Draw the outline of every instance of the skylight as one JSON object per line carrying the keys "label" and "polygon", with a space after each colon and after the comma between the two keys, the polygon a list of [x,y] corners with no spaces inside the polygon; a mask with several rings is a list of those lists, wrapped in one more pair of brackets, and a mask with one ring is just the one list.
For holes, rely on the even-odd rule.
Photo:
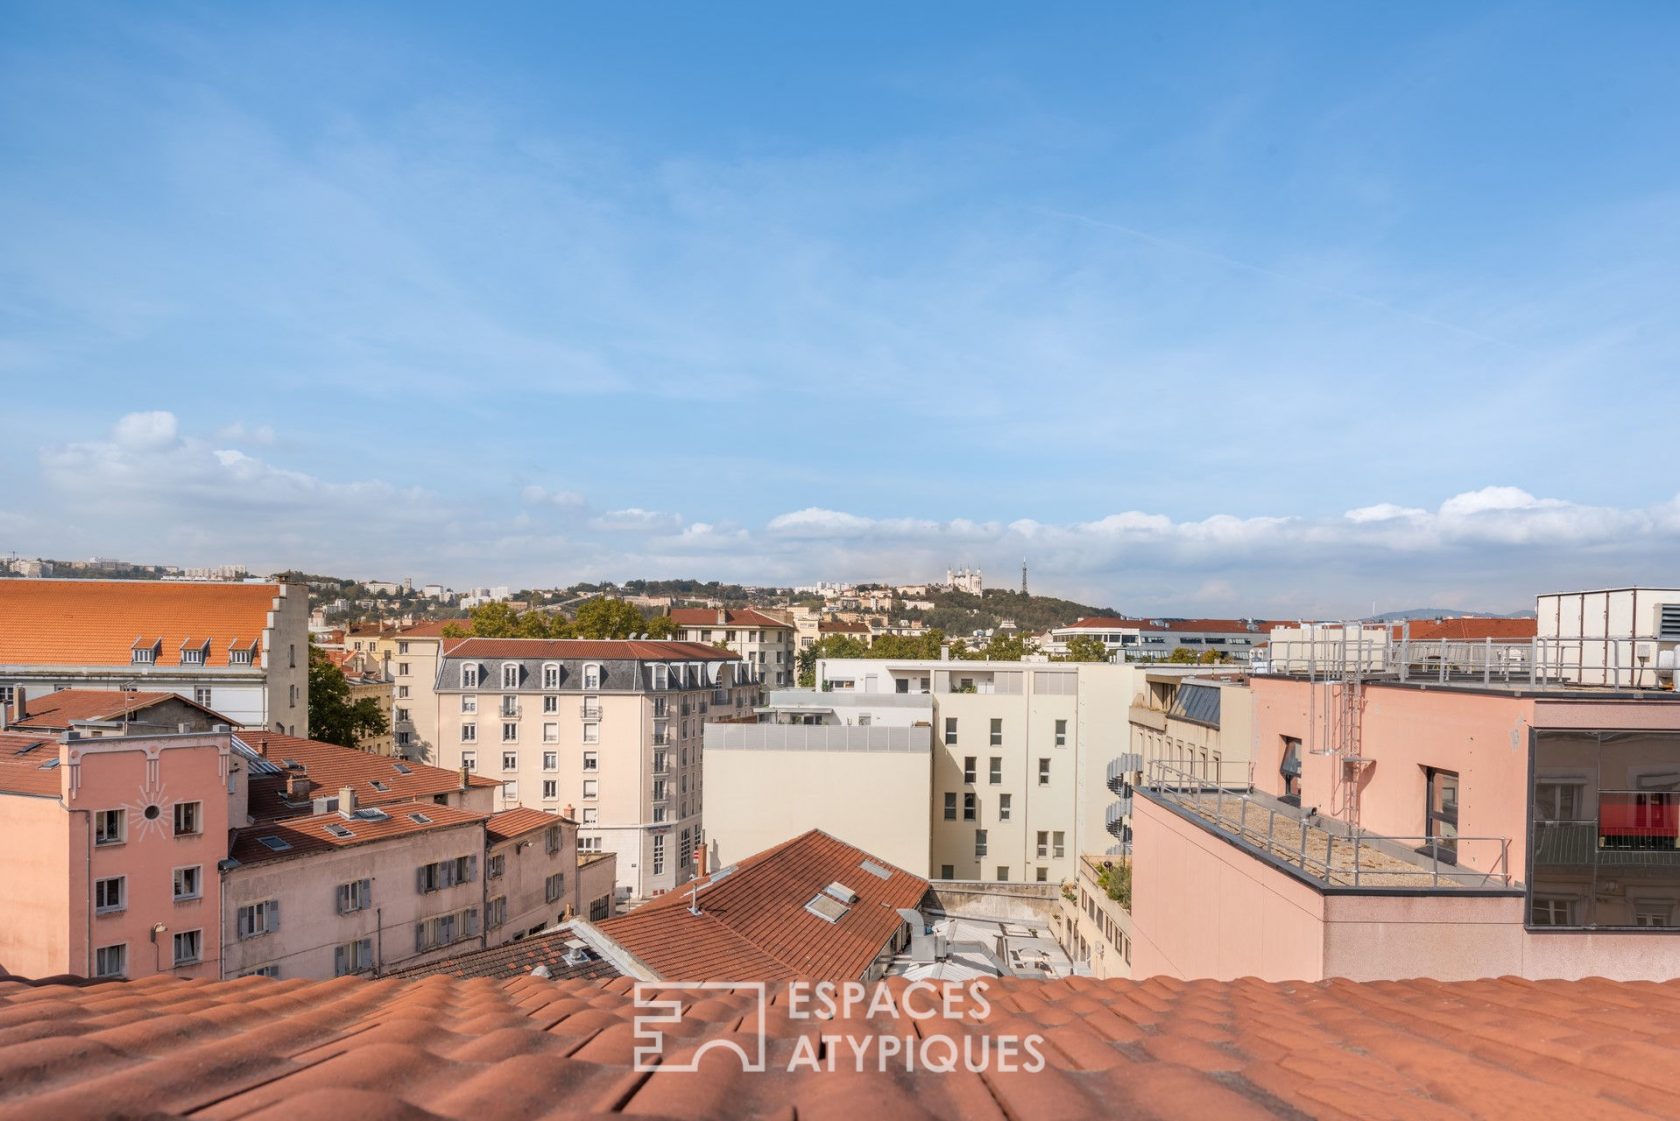
{"label": "skylight", "polygon": [[344,826],[336,823],[330,823],[325,826],[326,831],[333,836],[340,838],[350,838],[354,836],[353,832]]}
{"label": "skylight", "polygon": [[272,835],[266,835],[257,838],[258,842],[264,845],[273,851],[280,852],[287,851],[292,848],[291,844],[278,836]]}
{"label": "skylight", "polygon": [[412,769],[403,763],[398,762],[393,765],[396,772],[402,775],[408,775],[412,773]]}
{"label": "skylight", "polygon": [[412,812],[407,815],[410,821],[419,824],[430,824],[433,820],[424,813],[418,812]]}
{"label": "skylight", "polygon": [[843,904],[825,893],[820,893],[805,905],[806,910],[829,923],[837,923],[847,912],[848,908]]}
{"label": "skylight", "polygon": [[370,784],[377,792],[388,792],[390,789],[389,785],[379,780],[371,780]]}
{"label": "skylight", "polygon": [[860,864],[860,868],[872,875],[884,880],[890,879],[890,874],[889,870],[874,862],[869,860],[865,860]]}

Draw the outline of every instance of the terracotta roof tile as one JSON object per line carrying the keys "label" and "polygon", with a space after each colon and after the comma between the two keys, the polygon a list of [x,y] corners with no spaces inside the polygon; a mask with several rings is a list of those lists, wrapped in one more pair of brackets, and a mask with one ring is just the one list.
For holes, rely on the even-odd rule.
{"label": "terracotta roof tile", "polygon": [[[0,664],[79,665],[129,665],[136,642],[160,642],[157,665],[179,665],[184,642],[210,642],[206,665],[227,667],[229,646],[259,644],[282,587],[278,585],[79,580],[0,580]],[[260,667],[263,655],[259,647],[255,657]]]}
{"label": "terracotta roof tile", "polygon": [[60,797],[62,793],[62,774],[55,764],[60,758],[59,744],[56,739],[28,733],[0,733],[0,794],[14,794],[31,796]]}
{"label": "terracotta roof tile", "polygon": [[527,807],[517,807],[493,814],[487,820],[487,831],[492,843],[498,843],[564,823],[568,820],[562,816]]}
{"label": "terracotta roof tile", "polygon": [[[844,980],[861,977],[883,945],[902,925],[896,909],[917,907],[928,890],[928,882],[816,829],[741,861],[726,875],[721,871],[699,882],[700,916],[691,914],[688,885],[625,915],[600,921],[596,928],[667,980],[783,980],[801,977]],[[805,908],[830,883],[839,882],[859,897],[832,923]],[[884,880],[861,867],[866,860],[890,873]]]}
{"label": "terracotta roof tile", "polygon": [[[410,803],[363,808],[375,818],[354,814],[348,817],[336,812],[287,819],[240,829],[231,847],[230,856],[242,864],[266,863],[333,849],[346,848],[407,835],[482,823],[488,815],[427,803]],[[276,844],[266,843],[264,838],[273,838]]]}
{"label": "terracotta roof tile", "polygon": [[[319,796],[336,796],[345,785],[354,786],[359,804],[366,806],[428,800],[437,795],[460,791],[460,772],[301,738],[253,730],[236,733],[239,740],[277,766],[285,767],[289,763],[301,764],[302,770],[288,772],[306,779],[302,800]],[[253,775],[250,782],[250,812],[258,821],[306,815],[309,809],[288,807],[281,798],[287,786],[287,774],[275,775]],[[483,788],[500,786],[496,780],[469,774],[469,786]]]}
{"label": "terracotta roof tile", "polygon": [[232,724],[230,719],[178,693],[159,691],[129,691],[89,689],[64,689],[38,695],[25,695],[26,713],[17,726],[50,731],[63,731],[76,722],[116,720],[166,702],[176,701],[201,711],[215,723]]}
{"label": "terracotta roof tile", "polygon": [[[1537,620],[1529,618],[1456,617],[1436,620],[1412,620],[1409,625],[1410,640],[1441,640],[1462,641],[1487,639],[1519,640],[1534,638],[1537,634]],[[1407,628],[1401,624],[1391,624],[1394,640],[1399,640]]]}
{"label": "terracotta roof tile", "polygon": [[793,629],[791,623],[751,608],[729,609],[724,610],[724,621],[720,624],[718,620],[718,608],[679,608],[671,610],[670,617],[676,625],[690,627],[747,627],[756,628]]}
{"label": "terracotta roof tile", "polygon": [[591,954],[586,962],[572,965],[565,960],[572,943],[579,941],[571,931],[562,929],[489,948],[468,952],[428,964],[397,972],[393,976],[412,978],[440,975],[461,978],[515,979],[528,976],[540,965],[550,972],[550,980],[573,979],[602,980],[615,978],[620,975],[614,966]]}
{"label": "terracotta roof tile", "polygon": [[[1680,1117],[1671,1017],[1680,1002],[1680,983],[1470,981],[1466,982],[1315,983],[1001,980],[985,988],[990,1014],[974,1021],[909,1021],[902,982],[888,983],[890,1014],[818,1022],[794,1017],[784,993],[773,991],[765,1012],[766,1070],[745,1074],[735,1056],[713,1045],[689,1072],[674,1067],[713,1040],[753,1043],[758,1009],[751,993],[722,992],[686,1001],[682,1020],[669,1028],[660,1069],[633,1072],[635,1006],[629,980],[452,979],[187,981],[166,978],[99,985],[25,982],[0,976],[0,1121],[123,1117],[343,1121],[347,1117],[457,1121],[606,1116],[983,1121],[1113,1117],[1237,1121],[1575,1117],[1590,1121]],[[876,1062],[881,1039],[934,1040],[982,1048],[1008,1033],[1039,1034],[1044,1070],[934,1071],[927,1062]],[[831,1039],[821,1068],[795,1063],[796,1049],[820,1031]],[[918,1052],[938,1059],[949,1045],[940,1042]]]}

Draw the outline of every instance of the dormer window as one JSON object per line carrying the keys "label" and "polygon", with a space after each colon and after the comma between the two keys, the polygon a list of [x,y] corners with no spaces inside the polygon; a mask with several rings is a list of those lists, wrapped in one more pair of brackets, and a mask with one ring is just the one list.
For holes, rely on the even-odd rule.
{"label": "dormer window", "polygon": [[543,666],[542,671],[542,687],[546,690],[553,690],[559,688],[559,668],[557,664],[550,663]]}
{"label": "dormer window", "polygon": [[228,656],[228,664],[238,666],[249,666],[254,664],[254,657],[256,642],[240,646],[236,644],[230,645]]}
{"label": "dormer window", "polygon": [[479,687],[480,667],[476,664],[469,663],[461,665],[461,684],[463,688],[473,689]]}
{"label": "dormer window", "polygon": [[138,639],[131,649],[131,664],[142,665],[156,664],[161,651],[161,639]]}
{"label": "dormer window", "polygon": [[208,640],[194,645],[190,639],[180,649],[180,661],[182,665],[202,665],[206,664],[210,644]]}
{"label": "dormer window", "polygon": [[583,666],[583,688],[587,690],[599,689],[601,681],[601,668],[599,664],[590,663]]}
{"label": "dormer window", "polygon": [[514,689],[518,687],[520,676],[520,666],[516,663],[504,663],[502,667],[502,689]]}
{"label": "dormer window", "polygon": [[652,664],[652,689],[657,690],[666,690],[669,686],[669,666],[662,663]]}

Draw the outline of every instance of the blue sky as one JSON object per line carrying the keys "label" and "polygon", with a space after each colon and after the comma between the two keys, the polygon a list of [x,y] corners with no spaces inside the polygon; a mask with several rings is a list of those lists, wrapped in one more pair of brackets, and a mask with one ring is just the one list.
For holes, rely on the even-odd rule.
{"label": "blue sky", "polygon": [[0,5],[0,552],[200,564],[231,562],[462,584],[678,576],[762,582],[925,577],[973,563],[1011,583],[1025,555],[1038,589],[1141,612],[1337,613],[1421,604],[1518,610],[1552,587],[1669,582],[1680,538],[1680,480],[1671,471],[1680,280],[1680,10],[1659,4],[1011,6],[800,6],[102,5]]}

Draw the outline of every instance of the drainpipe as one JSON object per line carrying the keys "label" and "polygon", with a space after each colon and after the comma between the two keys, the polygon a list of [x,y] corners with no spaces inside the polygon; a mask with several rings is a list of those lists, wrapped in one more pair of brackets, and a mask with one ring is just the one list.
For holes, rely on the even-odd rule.
{"label": "drainpipe", "polygon": [[92,811],[88,809],[69,808],[68,813],[83,815],[86,823],[85,834],[86,843],[84,847],[86,920],[87,925],[85,951],[85,976],[92,978],[94,973],[93,958],[94,952],[93,941],[94,913],[93,883],[91,873],[91,856],[93,845],[93,834]]}

